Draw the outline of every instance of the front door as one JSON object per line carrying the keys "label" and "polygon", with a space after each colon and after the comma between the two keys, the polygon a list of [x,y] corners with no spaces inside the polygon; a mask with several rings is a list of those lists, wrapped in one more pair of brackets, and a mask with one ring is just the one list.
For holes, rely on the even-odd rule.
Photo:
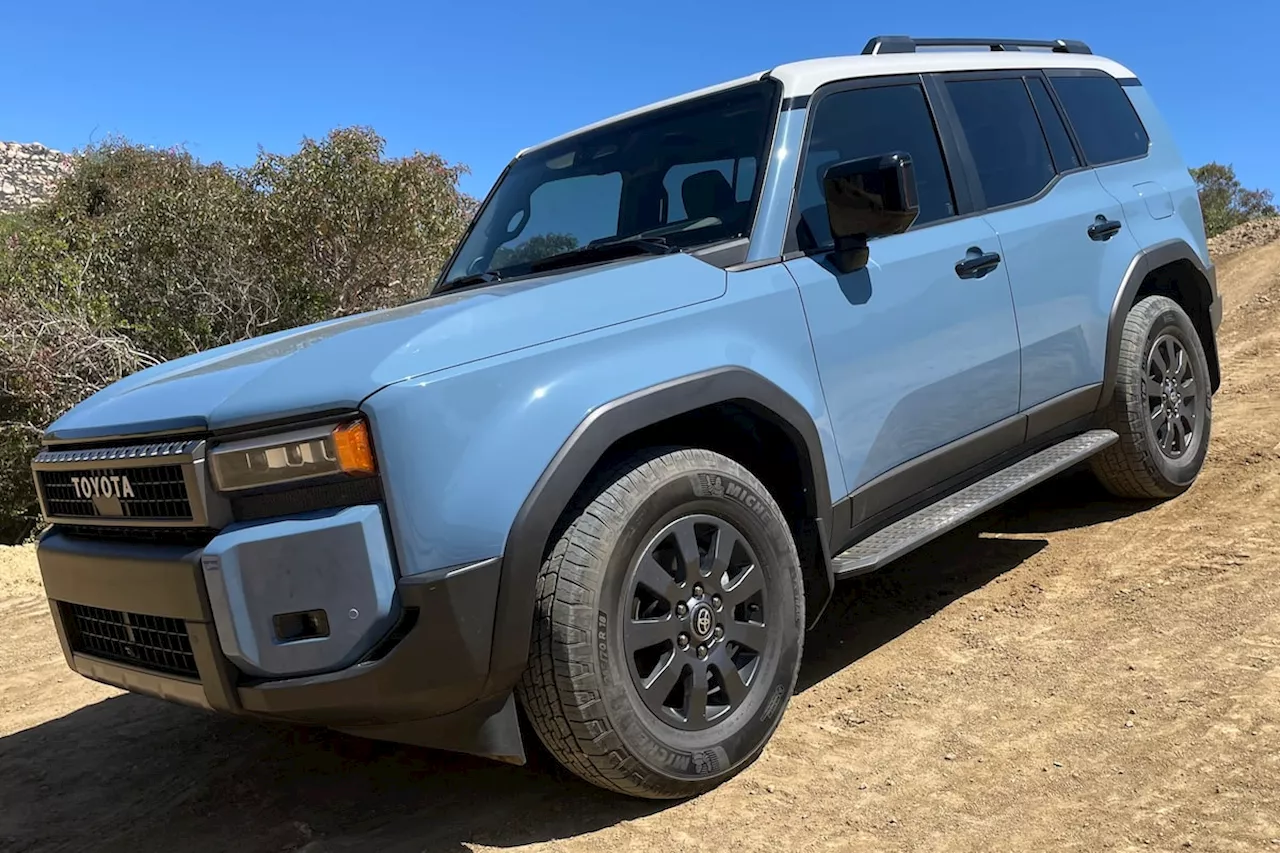
{"label": "front door", "polygon": [[[799,287],[847,484],[854,490],[892,468],[1017,413],[1019,393],[1019,345],[1008,277],[1003,263],[959,271],[956,264],[999,250],[996,234],[980,216],[960,217],[927,100],[918,77],[833,86],[814,95],[795,211],[788,236],[788,267]],[[821,174],[832,163],[900,151],[911,155],[919,191],[920,216],[906,233],[871,240],[869,265],[854,273],[840,274],[826,255],[832,244],[821,188]]]}

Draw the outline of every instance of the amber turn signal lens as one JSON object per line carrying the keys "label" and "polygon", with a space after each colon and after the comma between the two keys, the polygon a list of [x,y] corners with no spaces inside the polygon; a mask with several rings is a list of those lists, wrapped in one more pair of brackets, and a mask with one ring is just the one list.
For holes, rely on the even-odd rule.
{"label": "amber turn signal lens", "polygon": [[338,463],[342,471],[349,474],[375,474],[376,468],[367,425],[362,419],[339,425],[333,432],[333,439]]}

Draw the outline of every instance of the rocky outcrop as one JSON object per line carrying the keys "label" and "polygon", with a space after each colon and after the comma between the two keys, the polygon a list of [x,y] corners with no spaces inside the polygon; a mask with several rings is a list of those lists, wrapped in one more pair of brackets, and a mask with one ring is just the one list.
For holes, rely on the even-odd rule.
{"label": "rocky outcrop", "polygon": [[71,156],[49,148],[39,143],[0,142],[0,213],[9,213],[23,209],[48,198],[52,193],[57,180],[71,165]]}
{"label": "rocky outcrop", "polygon": [[1213,257],[1222,257],[1242,250],[1264,245],[1280,239],[1280,217],[1268,217],[1247,222],[1230,229],[1208,240],[1208,247]]}

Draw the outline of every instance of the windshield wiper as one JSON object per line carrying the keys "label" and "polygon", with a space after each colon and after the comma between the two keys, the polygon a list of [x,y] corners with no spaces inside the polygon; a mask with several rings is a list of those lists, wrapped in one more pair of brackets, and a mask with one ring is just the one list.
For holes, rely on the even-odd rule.
{"label": "windshield wiper", "polygon": [[502,280],[503,276],[496,271],[486,271],[472,274],[447,281],[438,286],[431,295],[437,295],[445,292],[478,284],[484,284],[496,282]]}
{"label": "windshield wiper", "polygon": [[661,237],[646,238],[631,237],[604,240],[528,262],[507,267],[502,271],[492,270],[471,274],[444,282],[432,291],[432,296],[471,286],[496,282],[519,276],[571,266],[586,262],[610,260],[638,254],[663,255],[681,252],[680,248],[671,246]]}
{"label": "windshield wiper", "polygon": [[539,271],[555,269],[596,260],[606,260],[639,254],[664,255],[681,252],[680,248],[669,245],[665,239],[659,237],[649,238],[638,238],[632,237],[597,242],[546,257],[528,264],[530,271]]}

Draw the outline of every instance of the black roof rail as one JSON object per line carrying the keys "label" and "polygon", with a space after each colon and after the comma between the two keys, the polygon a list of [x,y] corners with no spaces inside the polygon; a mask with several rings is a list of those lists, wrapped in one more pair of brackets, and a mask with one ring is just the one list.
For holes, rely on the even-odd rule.
{"label": "black roof rail", "polygon": [[1093,54],[1088,45],[1081,41],[1060,39],[1053,40],[997,39],[971,38],[914,38],[907,36],[877,36],[869,40],[862,51],[862,55],[872,55],[896,53],[915,53],[921,47],[982,47],[994,51],[1015,51],[1024,48],[1046,48],[1056,53],[1083,54]]}

